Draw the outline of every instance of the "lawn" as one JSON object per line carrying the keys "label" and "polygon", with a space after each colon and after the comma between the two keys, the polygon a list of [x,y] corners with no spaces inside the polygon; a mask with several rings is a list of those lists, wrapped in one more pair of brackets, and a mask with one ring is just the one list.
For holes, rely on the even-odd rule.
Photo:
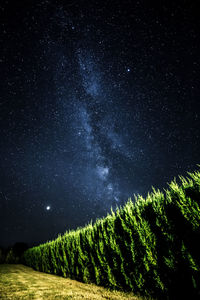
{"label": "lawn", "polygon": [[5,264],[0,264],[0,299],[3,299],[7,300],[11,299],[15,300],[22,299],[48,299],[52,300],[57,299],[72,299],[77,300],[81,299],[96,300],[101,300],[105,299],[114,300],[141,300],[141,298],[136,297],[131,294],[124,293],[115,291],[110,291],[104,288],[97,286],[93,284],[86,284],[73,280],[64,278],[57,276],[44,273],[38,272],[29,267],[23,265]]}

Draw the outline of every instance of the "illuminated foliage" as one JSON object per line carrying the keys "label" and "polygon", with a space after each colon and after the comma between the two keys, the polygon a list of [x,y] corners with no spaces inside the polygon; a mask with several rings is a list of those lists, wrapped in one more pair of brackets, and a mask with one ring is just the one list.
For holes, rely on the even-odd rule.
{"label": "illuminated foliage", "polygon": [[135,197],[135,204],[130,199],[124,207],[116,210],[103,219],[97,220],[94,225],[90,224],[83,228],[68,232],[55,240],[27,250],[24,256],[26,264],[38,270],[67,277],[85,282],[91,282],[111,288],[132,291],[139,294],[164,299],[168,297],[180,297],[180,291],[190,293],[190,297],[198,297],[200,288],[200,225],[200,171],[191,174],[187,179],[181,177],[179,186],[174,179],[169,186],[169,190],[162,192],[154,189],[145,200],[142,196]]}

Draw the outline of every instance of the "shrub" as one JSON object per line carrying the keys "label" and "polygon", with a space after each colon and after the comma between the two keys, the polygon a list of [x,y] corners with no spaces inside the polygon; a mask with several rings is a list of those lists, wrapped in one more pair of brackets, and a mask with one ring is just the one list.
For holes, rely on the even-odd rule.
{"label": "shrub", "polygon": [[37,270],[53,273],[85,282],[91,282],[111,288],[132,291],[141,295],[164,299],[181,299],[181,291],[185,297],[189,292],[189,299],[196,299],[200,296],[200,202],[200,172],[189,173],[190,178],[181,177],[179,186],[175,180],[169,185],[169,189],[162,192],[154,189],[145,200],[142,196],[135,197],[135,203],[130,199],[124,207],[117,208],[116,212],[111,211],[105,218],[96,221],[94,225],[90,224],[83,228],[68,232],[54,241],[29,249],[25,252],[24,257],[26,264],[33,267]]}

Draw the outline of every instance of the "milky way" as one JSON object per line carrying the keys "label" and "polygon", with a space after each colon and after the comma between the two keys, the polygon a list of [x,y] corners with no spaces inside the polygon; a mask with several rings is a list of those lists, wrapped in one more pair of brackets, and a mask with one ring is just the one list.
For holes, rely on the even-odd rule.
{"label": "milky way", "polygon": [[68,229],[73,229],[105,215],[112,209],[124,204],[128,198],[138,193],[146,195],[153,185],[157,188],[167,187],[167,183],[175,176],[194,170],[199,162],[200,145],[199,88],[200,61],[199,21],[195,7],[184,3],[180,6],[159,5],[151,6],[140,1],[71,1],[62,4],[52,0],[26,4],[6,2],[0,5],[1,21],[1,50],[0,63],[2,78],[1,82],[0,107],[1,138],[0,145],[0,225],[2,232],[0,243],[7,245],[19,241],[37,243],[51,239]]}

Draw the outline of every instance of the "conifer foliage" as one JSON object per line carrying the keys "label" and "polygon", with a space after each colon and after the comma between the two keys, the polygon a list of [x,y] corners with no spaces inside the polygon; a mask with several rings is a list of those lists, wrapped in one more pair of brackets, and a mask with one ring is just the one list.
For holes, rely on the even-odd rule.
{"label": "conifer foliage", "polygon": [[54,240],[27,250],[24,255],[26,264],[39,271],[60,275],[88,283],[92,282],[106,287],[128,291],[132,291],[136,294],[163,299],[180,299],[182,293],[185,297],[189,293],[191,300],[200,297],[200,171],[195,171],[186,178],[180,177],[180,185],[174,180],[169,185],[169,189],[162,192],[154,189],[145,199],[140,196],[136,196],[134,204],[130,198],[124,207],[111,212],[107,217],[97,220],[94,225],[90,224],[83,228],[68,232]]}

